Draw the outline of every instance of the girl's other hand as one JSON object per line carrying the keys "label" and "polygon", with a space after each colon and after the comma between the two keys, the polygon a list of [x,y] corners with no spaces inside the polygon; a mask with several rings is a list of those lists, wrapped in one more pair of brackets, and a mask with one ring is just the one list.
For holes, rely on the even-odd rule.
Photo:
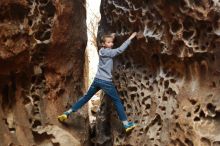
{"label": "girl's other hand", "polygon": [[129,38],[131,41],[135,36],[136,38],[137,33],[138,32],[133,32]]}

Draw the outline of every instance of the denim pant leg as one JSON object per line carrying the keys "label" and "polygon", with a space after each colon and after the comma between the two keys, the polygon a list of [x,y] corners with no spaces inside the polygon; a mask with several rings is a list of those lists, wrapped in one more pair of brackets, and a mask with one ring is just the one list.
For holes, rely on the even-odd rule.
{"label": "denim pant leg", "polygon": [[92,96],[100,90],[100,89],[97,85],[96,81],[93,81],[93,82],[90,87],[86,94],[82,97],[74,104],[73,104],[71,108],[73,112],[74,111],[77,111],[79,109],[92,98]]}
{"label": "denim pant leg", "polygon": [[104,81],[102,87],[101,87],[106,94],[110,97],[113,102],[115,106],[120,120],[123,121],[127,120],[127,118],[126,114],[124,110],[124,108],[122,104],[121,100],[115,87],[112,82],[106,81]]}

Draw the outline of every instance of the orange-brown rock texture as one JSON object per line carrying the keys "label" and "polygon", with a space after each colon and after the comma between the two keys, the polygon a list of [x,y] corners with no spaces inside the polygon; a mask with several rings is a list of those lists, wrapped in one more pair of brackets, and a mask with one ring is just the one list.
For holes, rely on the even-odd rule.
{"label": "orange-brown rock texture", "polygon": [[84,55],[87,40],[86,23],[86,11],[84,6],[85,0],[74,0],[70,1],[62,0],[1,0],[0,5],[0,122],[0,146],[74,146],[89,145],[88,119],[86,110],[81,109],[81,113],[75,113],[75,120],[72,120],[64,126],[57,121],[56,117],[69,107],[72,102],[76,100],[83,93],[84,83]]}
{"label": "orange-brown rock texture", "polygon": [[[104,139],[100,143],[108,145],[157,146],[220,146],[220,47],[220,2],[216,0],[122,0],[102,0],[101,7],[101,13],[102,17],[99,29],[99,34],[109,31],[121,34],[117,39],[116,46],[120,44],[134,31],[142,32],[145,37],[134,40],[127,51],[116,58],[114,67],[114,81],[116,85],[124,104],[129,120],[136,122],[138,125],[131,133],[125,134],[122,129],[122,125],[119,120],[112,104],[112,109],[106,108],[105,112],[111,112],[110,123],[98,121],[111,132],[106,133],[101,129]],[[97,129],[100,129],[101,125],[97,125]],[[100,112],[100,117],[104,114]]]}

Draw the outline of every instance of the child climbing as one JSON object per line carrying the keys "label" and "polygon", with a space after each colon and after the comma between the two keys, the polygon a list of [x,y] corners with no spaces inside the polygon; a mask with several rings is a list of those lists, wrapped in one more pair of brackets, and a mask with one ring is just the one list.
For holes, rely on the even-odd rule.
{"label": "child climbing", "polygon": [[106,35],[102,36],[101,41],[102,48],[99,51],[99,60],[98,69],[95,77],[94,80],[86,94],[82,97],[74,104],[72,106],[69,110],[64,112],[62,115],[58,116],[58,120],[62,122],[68,119],[69,115],[73,112],[75,112],[79,109],[92,98],[92,96],[96,93],[101,89],[110,97],[114,104],[116,108],[119,118],[122,122],[124,126],[126,132],[127,132],[133,129],[136,125],[134,122],[128,122],[126,114],[120,98],[114,85],[112,81],[112,80],[113,58],[125,51],[128,46],[131,42],[131,40],[138,34],[135,32],[131,34],[131,35],[121,46],[115,49],[112,49],[112,48],[114,44],[113,42],[115,37],[115,34]]}

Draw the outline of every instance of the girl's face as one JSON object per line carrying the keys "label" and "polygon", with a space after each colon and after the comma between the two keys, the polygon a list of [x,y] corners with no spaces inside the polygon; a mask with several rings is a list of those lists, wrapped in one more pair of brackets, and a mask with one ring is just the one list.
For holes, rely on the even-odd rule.
{"label": "girl's face", "polygon": [[113,38],[109,37],[107,37],[106,36],[105,41],[103,44],[104,47],[107,48],[112,48],[114,44],[113,42]]}

